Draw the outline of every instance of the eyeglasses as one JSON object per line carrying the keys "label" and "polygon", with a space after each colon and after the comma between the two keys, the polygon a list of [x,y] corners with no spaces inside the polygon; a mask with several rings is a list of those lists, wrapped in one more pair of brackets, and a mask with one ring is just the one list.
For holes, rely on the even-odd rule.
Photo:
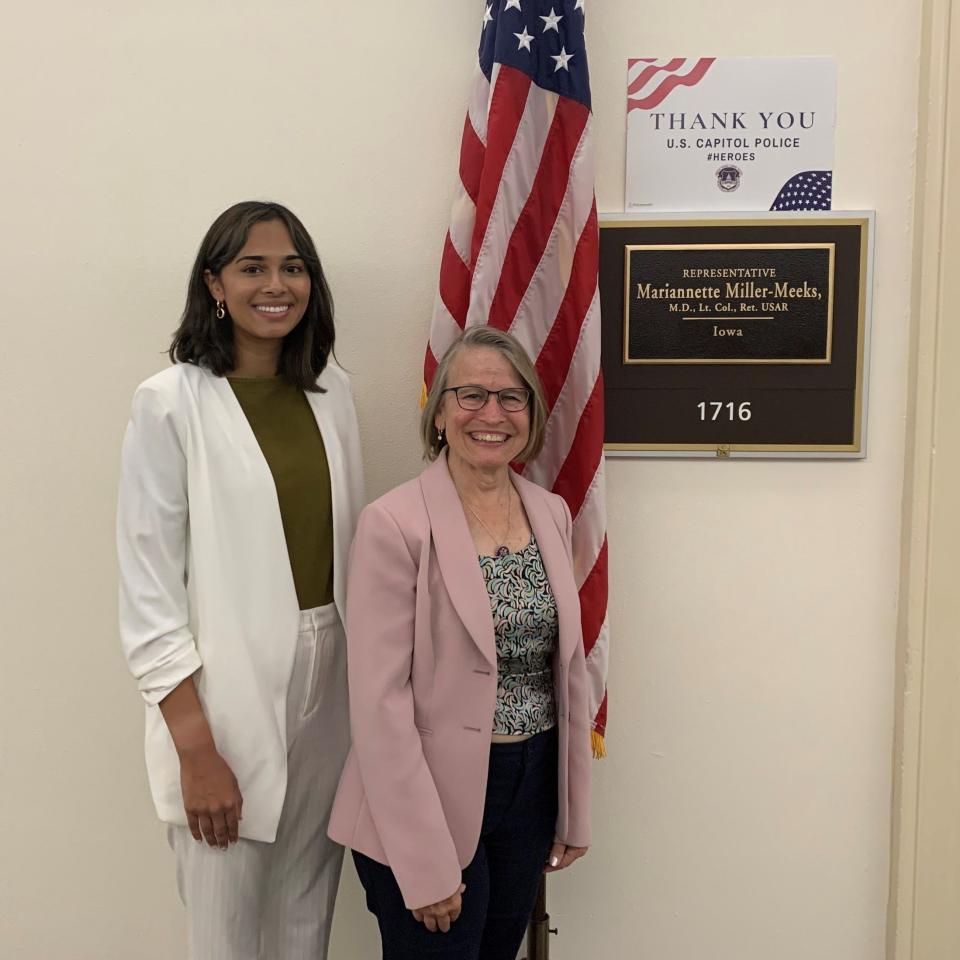
{"label": "eyeglasses", "polygon": [[443,393],[451,391],[455,393],[457,402],[462,409],[470,411],[479,411],[485,407],[490,396],[495,396],[501,408],[507,412],[520,412],[528,406],[532,394],[528,387],[511,387],[495,391],[476,385],[465,385],[446,388]]}

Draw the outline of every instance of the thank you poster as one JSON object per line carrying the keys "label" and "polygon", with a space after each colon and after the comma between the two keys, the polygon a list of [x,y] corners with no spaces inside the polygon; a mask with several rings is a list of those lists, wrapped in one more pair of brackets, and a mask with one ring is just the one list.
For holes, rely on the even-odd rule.
{"label": "thank you poster", "polygon": [[836,96],[836,65],[833,59],[811,57],[782,59],[752,58],[644,58],[628,60],[626,202],[627,211],[831,210]]}

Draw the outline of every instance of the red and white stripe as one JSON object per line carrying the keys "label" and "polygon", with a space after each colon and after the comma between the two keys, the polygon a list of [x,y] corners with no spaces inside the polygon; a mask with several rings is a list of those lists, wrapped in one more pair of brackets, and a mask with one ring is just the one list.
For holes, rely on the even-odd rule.
{"label": "red and white stripe", "polygon": [[628,60],[628,112],[637,109],[650,110],[660,105],[675,88],[682,86],[694,86],[701,81],[717,58],[701,58],[697,59],[677,58],[669,59],[641,58]]}
{"label": "red and white stripe", "polygon": [[603,459],[603,387],[600,363],[600,306],[597,282],[599,239],[594,189],[595,169],[591,113],[584,105],[537,87],[526,74],[497,63],[490,81],[478,70],[470,99],[461,142],[460,177],[442,257],[439,286],[424,368],[425,384],[430,385],[440,357],[463,328],[486,323],[513,333],[535,359],[550,409],[543,453],[524,468],[524,475],[565,497],[574,518],[574,563],[580,595],[594,728],[602,735],[606,725],[607,609],[607,559]]}

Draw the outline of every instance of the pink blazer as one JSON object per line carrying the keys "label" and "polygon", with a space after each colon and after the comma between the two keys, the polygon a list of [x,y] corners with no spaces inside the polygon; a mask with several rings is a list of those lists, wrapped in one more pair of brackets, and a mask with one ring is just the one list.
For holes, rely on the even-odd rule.
{"label": "pink blazer", "polygon": [[[461,871],[474,857],[481,829],[497,683],[497,660],[491,610],[475,546],[443,455],[416,479],[401,485],[368,506],[360,515],[349,568],[346,627],[353,745],[342,774],[329,825],[329,837],[392,868],[409,910],[434,903],[451,895],[461,881]],[[590,738],[579,602],[572,566],[570,513],[563,499],[514,474],[513,481],[525,507],[559,609],[559,643],[554,665],[559,741],[557,839],[571,846],[589,846]]]}

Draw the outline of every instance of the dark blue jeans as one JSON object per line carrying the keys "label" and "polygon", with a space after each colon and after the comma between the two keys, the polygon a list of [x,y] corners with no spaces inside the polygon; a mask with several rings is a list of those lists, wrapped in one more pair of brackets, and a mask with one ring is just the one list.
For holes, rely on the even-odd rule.
{"label": "dark blue jeans", "polygon": [[359,878],[365,890],[368,908],[377,917],[383,946],[383,960],[515,960],[535,901],[537,884],[553,841],[557,814],[557,734],[555,728],[518,743],[491,744],[488,780],[482,826],[477,852],[462,874],[465,889],[461,914],[448,933],[431,932],[406,908],[391,869],[355,851],[353,855]]}

